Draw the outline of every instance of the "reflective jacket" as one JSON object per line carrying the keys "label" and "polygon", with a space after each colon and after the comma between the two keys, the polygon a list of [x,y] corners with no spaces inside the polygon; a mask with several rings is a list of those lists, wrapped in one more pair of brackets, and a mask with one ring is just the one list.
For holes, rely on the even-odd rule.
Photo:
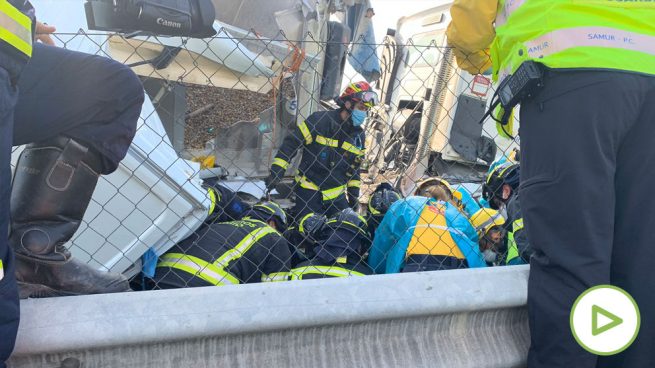
{"label": "reflective jacket", "polygon": [[278,278],[286,279],[290,266],[291,255],[287,241],[274,229],[261,221],[248,218],[242,220],[208,225],[204,225],[192,235],[161,256],[155,273],[154,282],[160,288],[177,288],[207,286],[217,286],[266,281],[274,281]]}
{"label": "reflective jacket", "polygon": [[466,260],[470,268],[487,266],[479,250],[477,233],[466,216],[451,204],[424,197],[413,196],[395,202],[387,212],[375,233],[374,240],[369,255],[369,264],[376,273],[396,273],[402,270],[406,257],[411,254],[425,254],[443,256],[451,256]]}
{"label": "reflective jacket", "polygon": [[273,162],[271,169],[272,175],[281,177],[298,151],[302,148],[302,159],[299,165],[295,181],[303,188],[322,192],[323,201],[333,200],[348,192],[349,197],[355,198],[359,197],[360,179],[360,167],[364,154],[364,132],[361,128],[353,126],[350,120],[342,123],[339,110],[314,112],[307,119],[296,126],[284,140]]}

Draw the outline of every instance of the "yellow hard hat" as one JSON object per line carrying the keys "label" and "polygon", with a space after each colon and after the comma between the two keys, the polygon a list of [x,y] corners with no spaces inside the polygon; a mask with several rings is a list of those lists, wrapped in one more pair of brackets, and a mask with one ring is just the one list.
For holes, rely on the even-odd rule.
{"label": "yellow hard hat", "polygon": [[483,208],[475,212],[471,217],[471,222],[472,224],[480,235],[485,234],[494,226],[501,226],[505,224],[505,218],[496,210],[488,208]]}
{"label": "yellow hard hat", "polygon": [[449,182],[444,179],[437,177],[428,177],[417,182],[416,191],[415,189],[414,195],[420,195],[421,191],[425,188],[432,185],[437,185],[439,184],[445,186],[449,191],[453,197],[461,201],[462,199],[462,195],[460,192],[453,190],[453,189]]}

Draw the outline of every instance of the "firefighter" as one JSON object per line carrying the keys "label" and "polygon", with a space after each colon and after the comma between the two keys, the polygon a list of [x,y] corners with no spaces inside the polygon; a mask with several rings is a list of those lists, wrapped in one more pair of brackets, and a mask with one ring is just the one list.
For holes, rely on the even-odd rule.
{"label": "firefighter", "polygon": [[395,190],[391,184],[387,183],[381,183],[376,188],[369,198],[368,205],[367,223],[369,224],[370,233],[374,235],[377,228],[391,205],[403,197]]}
{"label": "firefighter", "polygon": [[527,234],[524,228],[519,197],[520,165],[508,161],[493,168],[489,173],[483,185],[483,198],[490,204],[491,208],[500,210],[506,213],[507,221],[505,225],[505,230],[507,234],[507,244],[506,249],[501,249],[501,253],[503,257],[502,263],[509,265],[518,265],[528,263],[533,252],[528,239]]}
{"label": "firefighter", "polygon": [[248,209],[248,205],[238,197],[236,193],[230,189],[220,184],[218,178],[213,178],[204,180],[203,185],[207,190],[207,194],[211,201],[207,219],[204,222],[208,223],[234,221],[239,220]]}
{"label": "firefighter", "polygon": [[[75,52],[51,46],[54,42],[49,35],[55,28],[35,21],[35,12],[27,0],[8,0],[0,5],[0,26],[4,31],[0,36],[0,93],[3,103],[0,112],[0,334],[0,367],[12,349],[18,317],[18,303],[15,276],[18,280],[22,297],[116,292],[129,290],[129,284],[123,276],[98,271],[73,257],[63,245],[70,240],[80,224],[100,175],[113,172],[125,155],[134,135],[144,97],[143,87],[134,73],[123,64],[98,56]],[[10,164],[11,146],[27,144],[17,164],[12,186]],[[32,43],[32,29],[36,30],[36,39],[50,44]]]}
{"label": "firefighter", "polygon": [[336,100],[340,108],[336,110],[315,112],[296,126],[284,140],[271,166],[270,174],[266,180],[266,187],[269,192],[278,184],[296,153],[302,148],[302,158],[295,179],[296,183],[294,191],[296,199],[293,211],[296,219],[301,218],[308,213],[319,213],[331,216],[340,210],[358,204],[360,185],[360,166],[364,156],[364,131],[362,127],[369,109],[378,103],[378,97],[367,82],[358,82],[350,84]]}
{"label": "firefighter", "polygon": [[[652,184],[655,179],[655,146],[651,143],[655,132],[655,26],[655,1],[487,0],[456,0],[451,7],[452,22],[446,34],[460,66],[475,75],[493,65],[494,80],[505,84],[523,62],[533,62],[543,73],[541,88],[533,91],[521,101],[520,113],[521,167],[521,201],[524,224],[534,252],[530,260],[530,275],[528,287],[528,308],[532,343],[528,355],[528,367],[655,367],[655,276],[652,271],[655,249],[652,245],[652,230],[655,226],[655,199],[652,195]],[[617,285],[630,293],[639,306],[642,321],[639,335],[629,348],[612,356],[599,356],[584,351],[571,333],[569,317],[574,301],[588,288],[603,284]]]}
{"label": "firefighter", "polygon": [[295,266],[290,272],[289,280],[302,280],[324,278],[361,276],[374,274],[364,260],[364,256],[370,245],[370,235],[368,231],[366,220],[351,209],[346,208],[327,221],[319,237],[314,254],[312,258]]}
{"label": "firefighter", "polygon": [[505,236],[505,228],[504,230],[505,219],[502,214],[495,210],[487,208],[482,208],[475,213],[471,218],[471,222],[478,234],[480,251],[482,252],[485,262],[490,266],[499,265],[499,256],[504,248],[503,243]]}
{"label": "firefighter", "polygon": [[283,233],[289,244],[292,256],[292,260],[291,265],[294,266],[315,256],[315,248],[316,244],[325,224],[328,220],[325,215],[319,214],[309,213],[299,220],[297,226],[291,226]]}
{"label": "firefighter", "polygon": [[427,271],[486,266],[478,245],[478,236],[465,214],[454,204],[440,198],[452,198],[448,191],[440,183],[423,188],[424,196],[412,196],[395,202],[387,212],[377,230],[369,255],[369,264],[376,273],[389,273]]}
{"label": "firefighter", "polygon": [[288,243],[281,235],[287,225],[287,218],[283,209],[275,202],[263,202],[253,206],[241,220],[221,223],[206,224],[194,233],[161,256],[155,272],[152,289],[165,289],[210,286],[216,286],[286,280],[290,266],[291,256]]}

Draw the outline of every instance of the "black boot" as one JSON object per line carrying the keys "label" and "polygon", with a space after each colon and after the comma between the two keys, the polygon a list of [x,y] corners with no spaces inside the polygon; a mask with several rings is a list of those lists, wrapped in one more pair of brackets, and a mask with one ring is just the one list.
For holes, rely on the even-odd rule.
{"label": "black boot", "polygon": [[13,180],[10,204],[11,212],[11,230],[9,242],[16,254],[16,274],[22,298],[121,292],[130,290],[127,279],[121,275],[99,271],[82,262],[75,260],[63,245],[74,235],[81,222],[97,183],[101,166],[100,155],[73,139],[60,137],[47,141],[28,145],[19,158]]}

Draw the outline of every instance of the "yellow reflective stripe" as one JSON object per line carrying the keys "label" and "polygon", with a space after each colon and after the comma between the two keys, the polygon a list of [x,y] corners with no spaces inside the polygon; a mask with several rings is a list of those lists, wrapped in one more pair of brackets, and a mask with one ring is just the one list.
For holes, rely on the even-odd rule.
{"label": "yellow reflective stripe", "polygon": [[347,188],[344,184],[344,186],[341,186],[325,190],[322,191],[322,196],[324,201],[328,200],[332,200],[337,198],[341,195],[345,194]]}
{"label": "yellow reflective stripe", "polygon": [[0,279],[1,281],[4,277],[4,269],[3,262],[0,258]]}
{"label": "yellow reflective stripe", "polygon": [[180,253],[169,253],[161,256],[161,260],[156,267],[168,267],[181,270],[200,278],[216,286],[231,284],[238,284],[240,283],[238,279],[221,268],[215,266],[215,265],[196,257]]}
{"label": "yellow reflective stripe", "polygon": [[290,276],[290,280],[303,280],[303,275],[312,274],[326,275],[336,277],[364,276],[364,274],[362,273],[335,266],[307,266],[303,267],[295,268],[289,272]]}
{"label": "yellow reflective stripe", "polygon": [[208,215],[210,215],[214,212],[216,205],[216,204],[219,200],[216,194],[212,188],[208,188],[208,195],[211,201],[208,213]]}
{"label": "yellow reflective stripe", "polygon": [[512,232],[515,233],[518,231],[522,230],[524,227],[523,218],[519,218],[512,223]]}
{"label": "yellow reflective stripe", "polygon": [[348,142],[343,142],[342,144],[342,148],[347,151],[355,154],[359,156],[364,155],[364,151],[360,149]]}
{"label": "yellow reflective stripe", "polygon": [[350,180],[347,184],[348,187],[361,187],[361,181],[359,180]]}
{"label": "yellow reflective stripe", "polygon": [[275,165],[279,166],[284,169],[286,170],[288,168],[289,164],[290,163],[281,158],[275,158],[272,164]]}
{"label": "yellow reflective stripe", "polygon": [[380,215],[381,213],[379,211],[372,207],[370,202],[369,200],[368,208],[369,212],[373,215]]}
{"label": "yellow reflective stripe", "polygon": [[319,135],[317,135],[316,138],[316,142],[323,145],[332,147],[336,147],[335,148],[339,146],[339,141],[334,139],[332,139]]}
{"label": "yellow reflective stripe", "polygon": [[262,273],[261,281],[264,282],[275,282],[288,281],[289,279],[289,273],[287,272],[275,272],[277,273],[263,274]]}
{"label": "yellow reflective stripe", "polygon": [[320,189],[317,185],[310,181],[304,176],[299,175],[295,177],[295,181],[300,184],[303,188],[311,190],[319,191]]}
{"label": "yellow reflective stripe", "polygon": [[32,56],[32,44],[31,19],[11,5],[8,1],[0,1],[0,38],[8,43],[28,56]]}
{"label": "yellow reflective stripe", "polygon": [[304,138],[307,145],[311,144],[313,141],[311,133],[308,127],[307,126],[305,121],[304,121],[300,123],[299,122],[298,126]]}
{"label": "yellow reflective stripe", "polygon": [[269,234],[276,233],[276,230],[268,226],[265,226],[251,232],[244,237],[235,247],[231,249],[226,252],[214,262],[214,265],[221,267],[225,267],[232,261],[239,258],[244,254],[259,240],[263,237]]}

